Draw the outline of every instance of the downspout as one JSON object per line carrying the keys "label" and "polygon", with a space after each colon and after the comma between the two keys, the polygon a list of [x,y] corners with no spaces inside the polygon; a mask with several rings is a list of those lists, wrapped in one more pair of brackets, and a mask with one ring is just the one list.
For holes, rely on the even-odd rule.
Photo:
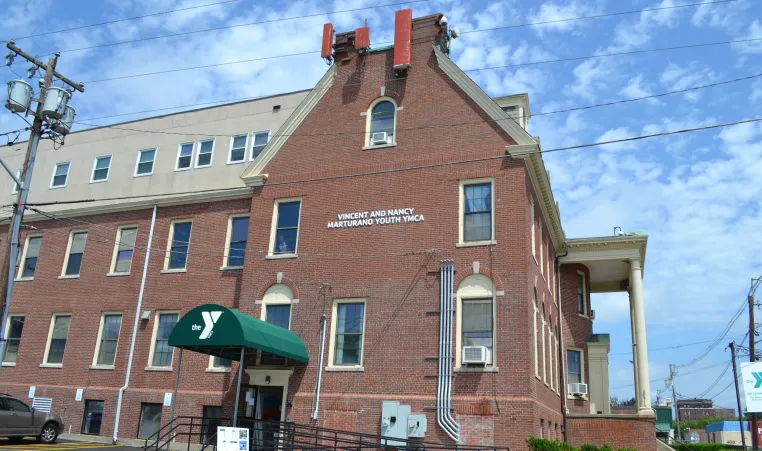
{"label": "downspout", "polygon": [[124,393],[129,386],[135,346],[137,330],[141,312],[148,266],[150,255],[155,222],[157,213],[157,204],[154,204],[145,257],[144,264],[136,310],[131,339],[130,348],[124,385],[119,389],[114,426],[114,430],[112,440],[114,445],[117,443],[122,402]]}
{"label": "downspout", "polygon": [[320,394],[323,366],[325,343],[327,316],[324,312],[321,318],[321,342],[318,366],[318,371],[315,394],[314,409],[312,415],[312,420],[317,420],[318,418]]}
{"label": "downspout", "polygon": [[447,287],[448,309],[447,322],[448,320],[447,337],[447,351],[448,357],[446,361],[447,365],[447,375],[446,382],[447,386],[446,395],[446,406],[445,417],[455,431],[457,436],[456,443],[460,443],[459,434],[459,425],[451,415],[451,396],[452,388],[453,368],[454,362],[452,346],[454,311],[454,262],[448,261],[448,283]]}
{"label": "downspout", "polygon": [[437,396],[437,421],[439,425],[456,443],[460,443],[459,438],[459,426],[450,414],[450,403],[452,368],[453,363],[452,354],[452,316],[453,310],[452,305],[453,283],[453,263],[449,260],[442,260],[440,268],[440,338]]}
{"label": "downspout", "polygon": [[560,368],[559,375],[559,384],[561,388],[562,411],[563,425],[563,434],[564,442],[567,442],[567,414],[568,410],[567,403],[567,376],[565,368],[564,349],[565,351],[562,317],[562,309],[563,307],[561,293],[561,285],[560,258],[564,257],[568,255],[568,246],[564,242],[565,253],[562,255],[557,255],[554,263],[557,276],[556,286],[558,301],[558,310],[557,318],[559,333],[559,342],[560,344],[558,354]]}

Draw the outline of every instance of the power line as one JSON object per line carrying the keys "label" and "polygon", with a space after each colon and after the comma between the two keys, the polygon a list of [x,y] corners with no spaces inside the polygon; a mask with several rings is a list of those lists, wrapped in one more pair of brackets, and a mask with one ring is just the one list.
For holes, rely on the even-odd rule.
{"label": "power line", "polygon": [[704,391],[700,394],[695,397],[696,398],[701,398],[710,392],[715,387],[730,368],[731,366],[731,362],[728,362],[727,366],[724,369],[719,375],[713,383]]}
{"label": "power line", "polygon": [[686,364],[676,365],[679,367],[686,367],[694,364],[706,357],[727,335],[730,331],[732,327],[738,319],[747,308],[747,300],[745,297],[740,308],[728,322],[725,326],[720,334],[703,352],[703,353],[696,357]]}
{"label": "power line", "polygon": [[[274,186],[298,183],[312,182],[392,173],[443,166],[447,166],[499,159],[513,158],[510,155],[497,155],[483,157],[413,166],[401,168],[384,169],[344,175],[330,176],[316,178],[267,183],[267,186]],[[523,153],[522,156],[601,146],[611,144],[644,139],[719,128],[747,123],[761,122],[762,118],[756,118],[732,122],[664,132],[627,138],[544,150]],[[27,203],[26,206],[44,206],[93,202],[123,200],[164,196],[175,196],[179,193],[164,193],[133,196],[126,196],[96,199],[85,199],[69,201],[57,201],[34,203]],[[242,189],[242,187],[233,187],[231,188],[224,188],[195,191],[185,191],[183,195],[211,192],[219,192]]]}
{"label": "power line", "polygon": [[[464,72],[472,72],[547,64],[582,60],[648,53],[714,46],[750,42],[754,42],[762,40],[762,38],[749,38],[735,40],[667,47],[650,49],[634,50],[629,51],[605,53],[593,55],[545,60],[479,68],[463,69]],[[193,66],[136,74],[124,75],[94,80],[86,81],[84,83],[89,84],[113,81],[118,80],[186,71],[209,68],[267,60],[287,57],[300,56],[321,52],[317,50],[312,51],[281,55],[274,55],[250,59],[217,63],[197,66]]]}
{"label": "power line", "polygon": [[[648,349],[648,352],[661,351],[663,350],[674,349],[691,346],[708,343],[715,340],[707,340],[709,341],[704,341],[689,343],[678,345],[667,347],[658,348],[652,349]],[[625,355],[631,355],[633,352],[623,352],[621,353],[612,353],[608,356]]]}

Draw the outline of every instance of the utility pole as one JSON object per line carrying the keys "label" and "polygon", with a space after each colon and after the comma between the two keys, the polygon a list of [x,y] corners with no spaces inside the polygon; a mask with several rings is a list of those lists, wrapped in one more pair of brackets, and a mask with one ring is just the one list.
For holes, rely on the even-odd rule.
{"label": "utility pole", "polygon": [[[756,336],[755,331],[754,306],[755,308],[753,292],[748,295],[749,321],[749,342],[750,362],[756,362],[755,349],[755,340]],[[757,450],[759,449],[758,437],[757,414],[755,413],[751,413],[751,426],[750,428],[752,445],[752,449]]]}
{"label": "utility pole", "polygon": [[[49,59],[46,64],[17,47],[11,40],[6,46],[12,52],[7,56],[8,64],[12,63],[14,56],[20,56],[34,65],[30,70],[30,77],[35,75],[37,68],[45,70],[45,75],[41,83],[37,107],[35,111],[24,161],[21,172],[19,188],[7,239],[8,246],[0,266],[0,294],[4,294],[4,300],[0,322],[0,359],[4,359],[6,348],[7,321],[11,302],[17,258],[19,247],[19,238],[25,207],[28,197],[39,140],[45,131],[43,108],[48,91],[51,87],[55,78],[59,79],[79,92],[84,92],[83,84],[73,82],[55,70],[59,53]],[[9,171],[15,181],[16,176]]]}
{"label": "utility pole", "polygon": [[731,351],[731,359],[736,395],[737,405],[739,416],[739,422],[741,435],[742,445],[742,449],[746,450],[746,443],[745,439],[743,414],[741,408],[740,394],[738,382],[738,377],[736,365],[735,350],[735,346],[734,342],[730,342],[728,346]]}
{"label": "utility pole", "polygon": [[674,378],[677,373],[675,365],[670,364],[670,375],[669,382],[672,389],[672,393],[673,401],[675,408],[677,428],[677,440],[680,441],[682,440],[682,433],[680,423],[680,414],[677,399],[674,381]]}

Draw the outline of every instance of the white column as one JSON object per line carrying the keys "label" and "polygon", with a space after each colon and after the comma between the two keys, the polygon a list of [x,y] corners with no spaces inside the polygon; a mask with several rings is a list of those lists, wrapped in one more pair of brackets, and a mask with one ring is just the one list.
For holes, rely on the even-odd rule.
{"label": "white column", "polygon": [[635,323],[635,315],[633,305],[631,290],[628,290],[630,312],[631,326],[631,342],[633,379],[634,385],[634,392],[637,400],[639,391],[638,374],[637,360],[636,356],[637,350],[636,328]]}
{"label": "white column", "polygon": [[634,361],[636,362],[637,384],[637,389],[636,398],[639,415],[655,415],[650,404],[650,387],[648,367],[648,358],[646,332],[646,326],[643,297],[642,284],[642,269],[640,259],[632,259],[630,262],[630,296],[632,308],[635,340],[635,350]]}

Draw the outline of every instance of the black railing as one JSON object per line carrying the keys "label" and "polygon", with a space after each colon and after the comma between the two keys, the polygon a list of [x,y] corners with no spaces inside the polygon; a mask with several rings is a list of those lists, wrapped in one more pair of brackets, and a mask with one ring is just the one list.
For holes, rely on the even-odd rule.
{"label": "black railing", "polygon": [[202,444],[202,451],[208,447],[216,445],[216,438],[217,426],[229,426],[231,423],[229,419],[223,418],[211,418],[184,416],[179,416],[164,425],[156,432],[147,438],[143,447],[145,451],[151,450],[158,451],[162,449],[169,449],[169,444],[179,438],[181,442],[185,442],[187,451],[190,451],[190,447],[192,443]]}

